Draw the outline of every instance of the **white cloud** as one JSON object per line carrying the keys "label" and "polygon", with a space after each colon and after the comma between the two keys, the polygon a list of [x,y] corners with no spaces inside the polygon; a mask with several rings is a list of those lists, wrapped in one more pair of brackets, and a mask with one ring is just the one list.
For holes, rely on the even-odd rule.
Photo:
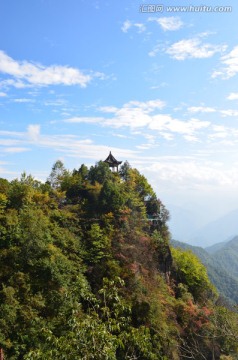
{"label": "white cloud", "polygon": [[143,144],[141,145],[137,145],[136,148],[140,150],[146,150],[151,149],[152,145],[148,144]]}
{"label": "white cloud", "polygon": [[141,33],[145,31],[146,30],[146,26],[142,23],[134,23],[128,20],[126,20],[123,24],[121,28],[121,30],[125,33],[127,33],[129,29],[132,29],[130,28],[135,27],[139,33]]}
{"label": "white cloud", "polygon": [[121,28],[122,31],[126,33],[127,31],[128,33],[128,31],[132,26],[133,25],[131,21],[127,20],[123,23],[123,24]]}
{"label": "white cloud", "polygon": [[[151,113],[156,110],[161,109],[165,106],[165,103],[159,99],[151,100],[146,102],[132,101],[126,103],[123,107],[118,109],[116,108],[110,108],[114,114],[113,118],[105,120],[105,125],[119,128],[120,127],[127,126],[133,128],[144,127],[148,126],[151,121]],[[108,107],[104,107],[103,110],[109,111]]]}
{"label": "white cloud", "polygon": [[238,93],[230,93],[227,98],[229,100],[238,100]]}
{"label": "white cloud", "polygon": [[35,100],[26,98],[19,98],[12,100],[17,103],[30,103],[35,102]]}
{"label": "white cloud", "polygon": [[[161,114],[160,111],[165,107],[165,103],[159,99],[151,100],[145,102],[131,101],[125,104],[120,108],[109,106],[104,106],[98,109],[100,111],[107,115],[104,117],[75,117],[64,120],[64,122],[71,123],[92,123],[113,128],[129,127],[132,132],[139,128],[151,131],[156,131],[156,135],[158,135],[169,141],[173,139],[175,134],[183,136],[186,141],[197,141],[196,135],[198,131],[208,128],[210,126],[210,122],[206,121],[202,121],[193,118],[189,120],[181,120],[174,118],[169,114]],[[140,135],[146,135],[143,131]]]}
{"label": "white cloud", "polygon": [[2,92],[0,92],[0,97],[6,97],[8,95],[6,93]]}
{"label": "white cloud", "polygon": [[158,188],[162,188],[164,183],[167,189],[178,190],[185,189],[187,194],[190,189],[197,190],[209,191],[223,188],[227,191],[227,187],[232,188],[236,188],[238,184],[238,168],[235,166],[229,170],[225,170],[223,164],[211,161],[202,162],[196,159],[183,159],[183,157],[177,157],[177,159],[172,159],[162,158],[158,161],[151,164],[147,167],[143,167],[143,171],[153,178]]}
{"label": "white cloud", "polygon": [[212,140],[223,139],[227,138],[229,133],[228,129],[225,126],[221,125],[213,125],[212,128],[213,132],[212,133],[208,135],[208,138]]}
{"label": "white cloud", "polygon": [[226,110],[221,110],[220,112],[223,117],[232,116],[238,116],[238,110],[228,109]]}
{"label": "white cloud", "polygon": [[145,25],[141,23],[135,23],[134,25],[138,30],[139,33],[141,33],[145,31],[146,29]]}
{"label": "white cloud", "polygon": [[25,152],[30,150],[29,148],[21,147],[7,147],[2,150],[5,153],[13,153],[11,154]]}
{"label": "white cloud", "polygon": [[217,111],[215,109],[210,107],[201,106],[195,107],[195,106],[193,107],[189,107],[187,110],[192,113],[199,113],[197,112],[205,113],[209,113]]}
{"label": "white cloud", "polygon": [[94,123],[103,123],[104,119],[103,117],[71,117],[73,118],[69,118],[65,120],[64,121],[64,122],[69,123],[89,123],[87,124]]}
{"label": "white cloud", "polygon": [[165,52],[171,56],[173,58],[177,60],[183,60],[193,58],[197,58],[199,59],[212,57],[215,53],[222,52],[226,49],[226,45],[215,45],[207,43],[203,43],[200,37],[196,37],[190,39],[182,40],[171,45]]}
{"label": "white cloud", "polygon": [[[6,139],[0,139],[0,146],[15,146],[21,144],[21,140],[13,139],[9,138],[11,139],[8,138]],[[10,136],[13,136],[15,135],[12,135],[10,132]]]}
{"label": "white cloud", "polygon": [[108,106],[100,107],[99,110],[106,113],[117,113],[123,109],[128,109],[126,110],[133,109],[140,109],[144,111],[145,113],[149,113],[157,109],[161,109],[165,106],[165,102],[159,99],[154,99],[156,100],[150,100],[143,102],[133,100],[125,104],[124,104],[122,108],[112,107],[114,106]]}
{"label": "white cloud", "polygon": [[105,113],[113,113],[117,112],[118,108],[113,106],[102,106],[104,107],[100,107],[99,110]]}
{"label": "white cloud", "polygon": [[212,75],[213,78],[219,77],[220,76],[225,79],[231,78],[231,77],[235,76],[238,72],[238,46],[235,46],[232,51],[225,55],[221,57],[221,62],[224,66],[219,70],[215,70]]}
{"label": "white cloud", "polygon": [[12,76],[13,78],[2,81],[1,85],[11,85],[17,87],[25,87],[34,85],[37,86],[60,85],[79,85],[82,87],[86,87],[93,77],[101,77],[104,75],[100,73],[95,73],[85,74],[80,70],[76,68],[65,66],[57,65],[45,66],[41,64],[27,61],[17,61],[13,59],[2,51],[0,51],[0,72],[7,75]]}
{"label": "white cloud", "polygon": [[170,115],[159,114],[161,115],[155,115],[149,126],[150,129],[161,131],[170,131],[170,132],[179,134],[184,135],[186,140],[190,141],[194,141],[197,140],[194,134],[198,130],[209,127],[210,123],[211,122],[205,121],[201,121],[196,119],[192,119],[188,121],[184,121],[172,118]]}
{"label": "white cloud", "polygon": [[91,139],[81,139],[75,135],[52,135],[40,134],[40,125],[32,124],[27,127],[27,132],[22,132],[0,131],[0,136],[6,136],[5,140],[0,138],[0,144],[2,147],[2,152],[9,153],[28,151],[32,150],[33,147],[50,149],[65,156],[76,158],[101,159],[107,156],[110,150],[111,150],[116,157],[118,156],[126,159],[134,158],[139,152],[128,149],[119,148],[111,146],[99,145],[95,144]]}
{"label": "white cloud", "polygon": [[133,137],[122,134],[120,134],[116,132],[115,132],[111,134],[113,135],[111,136],[117,137],[123,139],[130,139]]}
{"label": "white cloud", "polygon": [[108,126],[114,127],[118,128],[126,126],[126,127],[135,128],[148,126],[151,120],[151,113],[156,110],[161,109],[165,106],[165,103],[159,99],[154,100],[150,100],[145,102],[131,101],[125,104],[124,104],[122,108],[118,108],[110,106],[105,106],[100,108],[99,110],[105,113],[112,113],[114,117],[108,118],[104,118],[103,125]]}
{"label": "white cloud", "polygon": [[28,126],[27,131],[28,138],[32,141],[37,141],[39,139],[40,133],[40,125],[36,124],[32,124]]}
{"label": "white cloud", "polygon": [[[18,89],[24,89],[22,88],[32,87],[32,84],[28,83],[25,82],[15,78],[16,79],[8,79],[0,81],[0,87],[5,88],[11,86],[12,86]],[[1,69],[0,71],[1,73]]]}
{"label": "white cloud", "polygon": [[[228,127],[221,125],[213,125],[212,127],[212,131],[209,135],[208,133],[208,139],[213,140],[223,139],[223,141],[218,144],[220,144],[232,146],[236,145],[238,141],[238,131],[236,128]],[[226,139],[225,141],[224,143],[224,139]]]}
{"label": "white cloud", "polygon": [[221,132],[226,131],[226,127],[222,125],[213,125],[212,127],[214,131],[220,131],[218,132],[223,131]]}
{"label": "white cloud", "polygon": [[60,106],[62,109],[62,110],[66,111],[64,110],[68,110],[67,108],[63,108],[61,107],[67,106],[67,101],[64,99],[56,99],[54,100],[48,100],[44,102],[44,105],[47,106],[52,106],[56,107]]}
{"label": "white cloud", "polygon": [[198,136],[197,138],[195,135],[189,134],[188,135],[184,135],[184,139],[188,141],[189,142],[199,142]]}
{"label": "white cloud", "polygon": [[0,136],[11,136],[9,135],[16,137],[21,137],[22,135],[22,133],[18,132],[14,131],[16,132],[10,131],[6,131],[0,130]]}
{"label": "white cloud", "polygon": [[149,21],[156,21],[161,27],[164,31],[175,31],[180,29],[183,25],[183,23],[179,17],[175,17],[171,16],[172,17],[149,18]]}
{"label": "white cloud", "polygon": [[158,52],[162,49],[162,45],[160,44],[158,44],[147,54],[151,57],[155,57]]}
{"label": "white cloud", "polygon": [[174,135],[168,132],[162,131],[160,131],[160,136],[166,140],[168,141],[172,141],[174,139]]}
{"label": "white cloud", "polygon": [[209,138],[214,140],[214,139],[218,140],[216,139],[222,139],[227,138],[227,135],[229,135],[225,132],[218,132],[214,133],[210,135],[209,134]]}

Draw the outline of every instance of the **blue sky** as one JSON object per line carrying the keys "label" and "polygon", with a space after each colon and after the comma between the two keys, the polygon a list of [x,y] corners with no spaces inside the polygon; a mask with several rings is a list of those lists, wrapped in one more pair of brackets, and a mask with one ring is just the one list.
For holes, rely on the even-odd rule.
{"label": "blue sky", "polygon": [[9,179],[19,177],[23,170],[44,181],[48,175],[54,162],[60,158],[69,171],[83,163],[89,165],[106,158],[110,150],[118,160],[127,160],[147,177],[165,204],[174,204],[194,209],[202,206],[208,220],[237,207],[238,193],[238,36],[237,28],[238,6],[234,0],[226,2],[207,1],[202,7],[200,1],[164,0],[156,3],[157,7],[150,7],[150,2],[141,0],[133,1],[35,0],[0,0],[0,176]]}

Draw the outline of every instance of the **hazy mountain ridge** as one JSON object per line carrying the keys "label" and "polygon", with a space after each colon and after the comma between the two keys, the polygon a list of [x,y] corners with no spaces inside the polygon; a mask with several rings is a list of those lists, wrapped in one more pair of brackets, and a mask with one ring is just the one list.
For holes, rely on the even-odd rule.
{"label": "hazy mountain ridge", "polygon": [[212,246],[205,247],[205,249],[209,254],[213,254],[217,251],[218,251],[224,247],[226,242],[229,241],[228,239],[227,241],[224,241],[216,244],[210,245]]}
{"label": "hazy mountain ridge", "polygon": [[232,239],[238,235],[238,208],[206,224],[199,227],[197,225],[199,222],[193,219],[193,215],[194,217],[198,216],[181,209],[180,214],[179,211],[175,212],[174,208],[171,208],[170,230],[174,239],[178,239],[180,241],[185,241],[194,246],[209,247],[213,245],[217,245],[220,243],[226,242]]}
{"label": "hazy mountain ridge", "polygon": [[189,240],[194,233],[196,231],[202,227],[206,222],[202,221],[200,216],[188,209],[185,209],[179,206],[173,205],[168,205],[168,207],[170,214],[169,227],[170,231],[174,236],[174,237],[180,241],[189,241]]}
{"label": "hazy mountain ridge", "polygon": [[228,242],[225,242],[223,247],[219,250],[212,254],[213,258],[215,257],[224,268],[230,273],[238,279],[238,235]]}
{"label": "hazy mountain ridge", "polygon": [[206,266],[209,278],[216,287],[221,295],[227,299],[233,302],[238,303],[238,237],[236,237],[231,240],[227,242],[216,244],[209,248],[211,251],[217,248],[218,250],[209,253],[207,250],[197,246],[193,246],[179,241],[174,240],[170,241],[172,246],[190,250],[196,255],[200,258],[201,262]]}

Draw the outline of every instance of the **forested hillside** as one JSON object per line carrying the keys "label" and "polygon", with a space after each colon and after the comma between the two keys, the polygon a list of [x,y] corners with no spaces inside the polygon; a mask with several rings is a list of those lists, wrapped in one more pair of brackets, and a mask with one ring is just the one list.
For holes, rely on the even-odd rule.
{"label": "forested hillside", "polygon": [[209,278],[219,291],[222,296],[231,303],[236,304],[238,303],[238,237],[236,237],[228,242],[216,244],[209,248],[208,247],[209,253],[204,249],[200,247],[193,246],[179,241],[172,240],[171,243],[175,248],[189,249],[195,254],[196,254],[203,264],[206,266]]}
{"label": "forested hillside", "polygon": [[94,359],[111,360],[140,359],[145,360],[212,359],[237,359],[238,347],[238,314],[218,305],[218,294],[208,278],[205,268],[193,253],[170,247],[169,231],[166,224],[169,214],[143,175],[126,162],[122,165],[119,173],[112,173],[107,164],[101,161],[89,169],[84,165],[69,173],[61,162],[57,160],[46,183],[42,183],[25,174],[19,179],[10,182],[0,178],[0,348],[5,360],[25,359],[59,360]]}

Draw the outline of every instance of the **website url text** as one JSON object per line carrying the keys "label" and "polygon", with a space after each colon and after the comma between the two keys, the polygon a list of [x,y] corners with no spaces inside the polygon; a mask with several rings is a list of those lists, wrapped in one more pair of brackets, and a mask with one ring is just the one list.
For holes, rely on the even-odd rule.
{"label": "website url text", "polygon": [[192,13],[196,12],[221,13],[225,12],[226,13],[232,12],[232,6],[209,6],[205,5],[195,6],[191,5],[187,6],[167,6],[160,4],[144,4],[140,6],[140,12],[143,13],[162,13],[166,12],[170,13],[173,12],[177,13],[182,12],[192,12]]}

